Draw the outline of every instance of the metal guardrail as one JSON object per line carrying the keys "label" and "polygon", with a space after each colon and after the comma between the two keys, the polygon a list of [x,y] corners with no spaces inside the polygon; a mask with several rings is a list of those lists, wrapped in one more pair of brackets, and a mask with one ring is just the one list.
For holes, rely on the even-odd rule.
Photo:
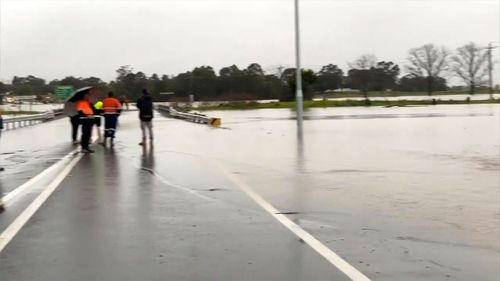
{"label": "metal guardrail", "polygon": [[52,111],[56,117],[57,116],[63,115],[63,110],[62,108],[60,109],[53,109]]}
{"label": "metal guardrail", "polygon": [[6,130],[10,130],[23,127],[32,125],[52,120],[57,116],[55,115],[61,115],[62,111],[60,112],[50,111],[45,112],[47,113],[31,115],[2,119],[0,122],[4,123],[1,127],[2,127]]}
{"label": "metal guardrail", "polygon": [[196,123],[212,125],[217,126],[221,124],[221,122],[220,118],[212,118],[202,114],[192,113],[187,113],[178,111],[171,107],[166,105],[157,105],[156,108],[158,110],[165,113],[168,116],[174,118],[181,119],[187,121]]}

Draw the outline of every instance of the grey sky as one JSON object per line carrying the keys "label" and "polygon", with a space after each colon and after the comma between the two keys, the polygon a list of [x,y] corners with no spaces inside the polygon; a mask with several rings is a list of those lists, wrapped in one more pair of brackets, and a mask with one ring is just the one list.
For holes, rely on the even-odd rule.
{"label": "grey sky", "polygon": [[[128,65],[147,74],[177,74],[201,65],[211,65],[217,72],[221,67],[236,64],[242,69],[255,61],[270,71],[278,65],[294,66],[293,0],[252,1],[248,0],[218,1],[214,0],[186,1],[163,0],[151,1],[92,1],[0,0],[0,80],[9,81],[14,75],[23,76],[30,74],[50,80],[71,75],[84,77],[96,76],[108,81],[115,78],[115,70],[122,65]],[[402,65],[409,49],[430,42],[453,49],[471,41],[486,46],[489,41],[500,41],[500,0],[413,1],[405,0],[367,0],[363,1],[301,0],[302,52],[304,66],[317,70],[322,66],[330,63],[337,64],[346,71],[348,62],[365,53],[373,53],[381,60],[391,60]],[[495,83],[500,83],[499,71],[495,71]],[[497,61],[500,51],[496,49],[493,55]]]}

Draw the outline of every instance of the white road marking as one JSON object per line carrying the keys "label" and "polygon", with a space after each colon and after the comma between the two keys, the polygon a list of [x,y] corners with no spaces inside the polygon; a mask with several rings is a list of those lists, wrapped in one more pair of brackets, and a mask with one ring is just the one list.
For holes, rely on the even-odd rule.
{"label": "white road marking", "polygon": [[61,159],[32,178],[23,184],[19,186],[5,195],[5,196],[0,199],[0,202],[6,203],[11,200],[15,197],[23,192],[48,174],[55,170],[59,167],[66,163],[76,153],[77,153],[78,149],[76,149],[66,155]]}
{"label": "white road marking", "polygon": [[212,198],[206,196],[201,194],[195,190],[187,187],[176,184],[163,177],[154,170],[150,168],[147,168],[134,164],[133,165],[140,169],[148,172],[157,178],[157,180],[166,185],[183,191],[191,194],[197,197],[211,202]]}
{"label": "white road marking", "polygon": [[237,176],[229,171],[223,164],[215,160],[214,163],[220,170],[223,174],[235,184],[259,205],[276,219],[297,236],[303,240],[307,244],[352,280],[357,281],[371,281],[370,279],[338,255],[301,227],[289,219],[286,215],[282,214],[272,205],[245,183]]}
{"label": "white road marking", "polygon": [[[66,162],[71,159],[71,157],[76,155],[81,148],[78,148],[73,150],[67,154],[61,159],[32,178],[23,184],[19,186],[5,195],[4,197],[0,198],[0,202],[6,203],[14,198],[23,192],[28,188],[54,170]],[[98,139],[91,140],[91,144],[94,144]]]}
{"label": "white road marking", "polygon": [[83,154],[79,154],[55,177],[29,206],[0,234],[0,253],[27,222],[50,196],[57,188],[60,184],[67,176],[78,162],[83,156]]}

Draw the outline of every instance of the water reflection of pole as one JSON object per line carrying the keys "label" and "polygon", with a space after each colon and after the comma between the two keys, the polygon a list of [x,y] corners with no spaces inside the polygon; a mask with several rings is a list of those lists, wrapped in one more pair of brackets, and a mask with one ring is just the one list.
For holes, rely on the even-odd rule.
{"label": "water reflection of pole", "polygon": [[302,135],[303,103],[302,81],[301,74],[300,50],[300,35],[299,12],[299,0],[295,0],[295,38],[296,60],[296,101],[297,121],[298,133]]}
{"label": "water reflection of pole", "polygon": [[298,132],[297,137],[297,172],[299,173],[303,173],[305,169],[304,148],[304,140],[302,132]]}

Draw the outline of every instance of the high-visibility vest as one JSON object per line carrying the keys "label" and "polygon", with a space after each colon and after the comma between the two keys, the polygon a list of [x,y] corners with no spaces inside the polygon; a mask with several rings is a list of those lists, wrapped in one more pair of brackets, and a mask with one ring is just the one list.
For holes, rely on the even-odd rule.
{"label": "high-visibility vest", "polygon": [[117,111],[121,108],[121,104],[120,103],[116,98],[108,97],[103,100],[103,105],[104,113],[117,113]]}
{"label": "high-visibility vest", "polygon": [[85,115],[89,116],[94,114],[93,110],[89,101],[83,100],[81,100],[76,103],[76,110],[78,111],[82,111]]}
{"label": "high-visibility vest", "polygon": [[103,106],[103,102],[101,101],[97,101],[94,105],[94,117],[97,118],[101,118],[102,116],[102,115],[103,109],[102,111]]}
{"label": "high-visibility vest", "polygon": [[94,104],[95,109],[102,109],[103,107],[103,102],[101,101],[99,101]]}

